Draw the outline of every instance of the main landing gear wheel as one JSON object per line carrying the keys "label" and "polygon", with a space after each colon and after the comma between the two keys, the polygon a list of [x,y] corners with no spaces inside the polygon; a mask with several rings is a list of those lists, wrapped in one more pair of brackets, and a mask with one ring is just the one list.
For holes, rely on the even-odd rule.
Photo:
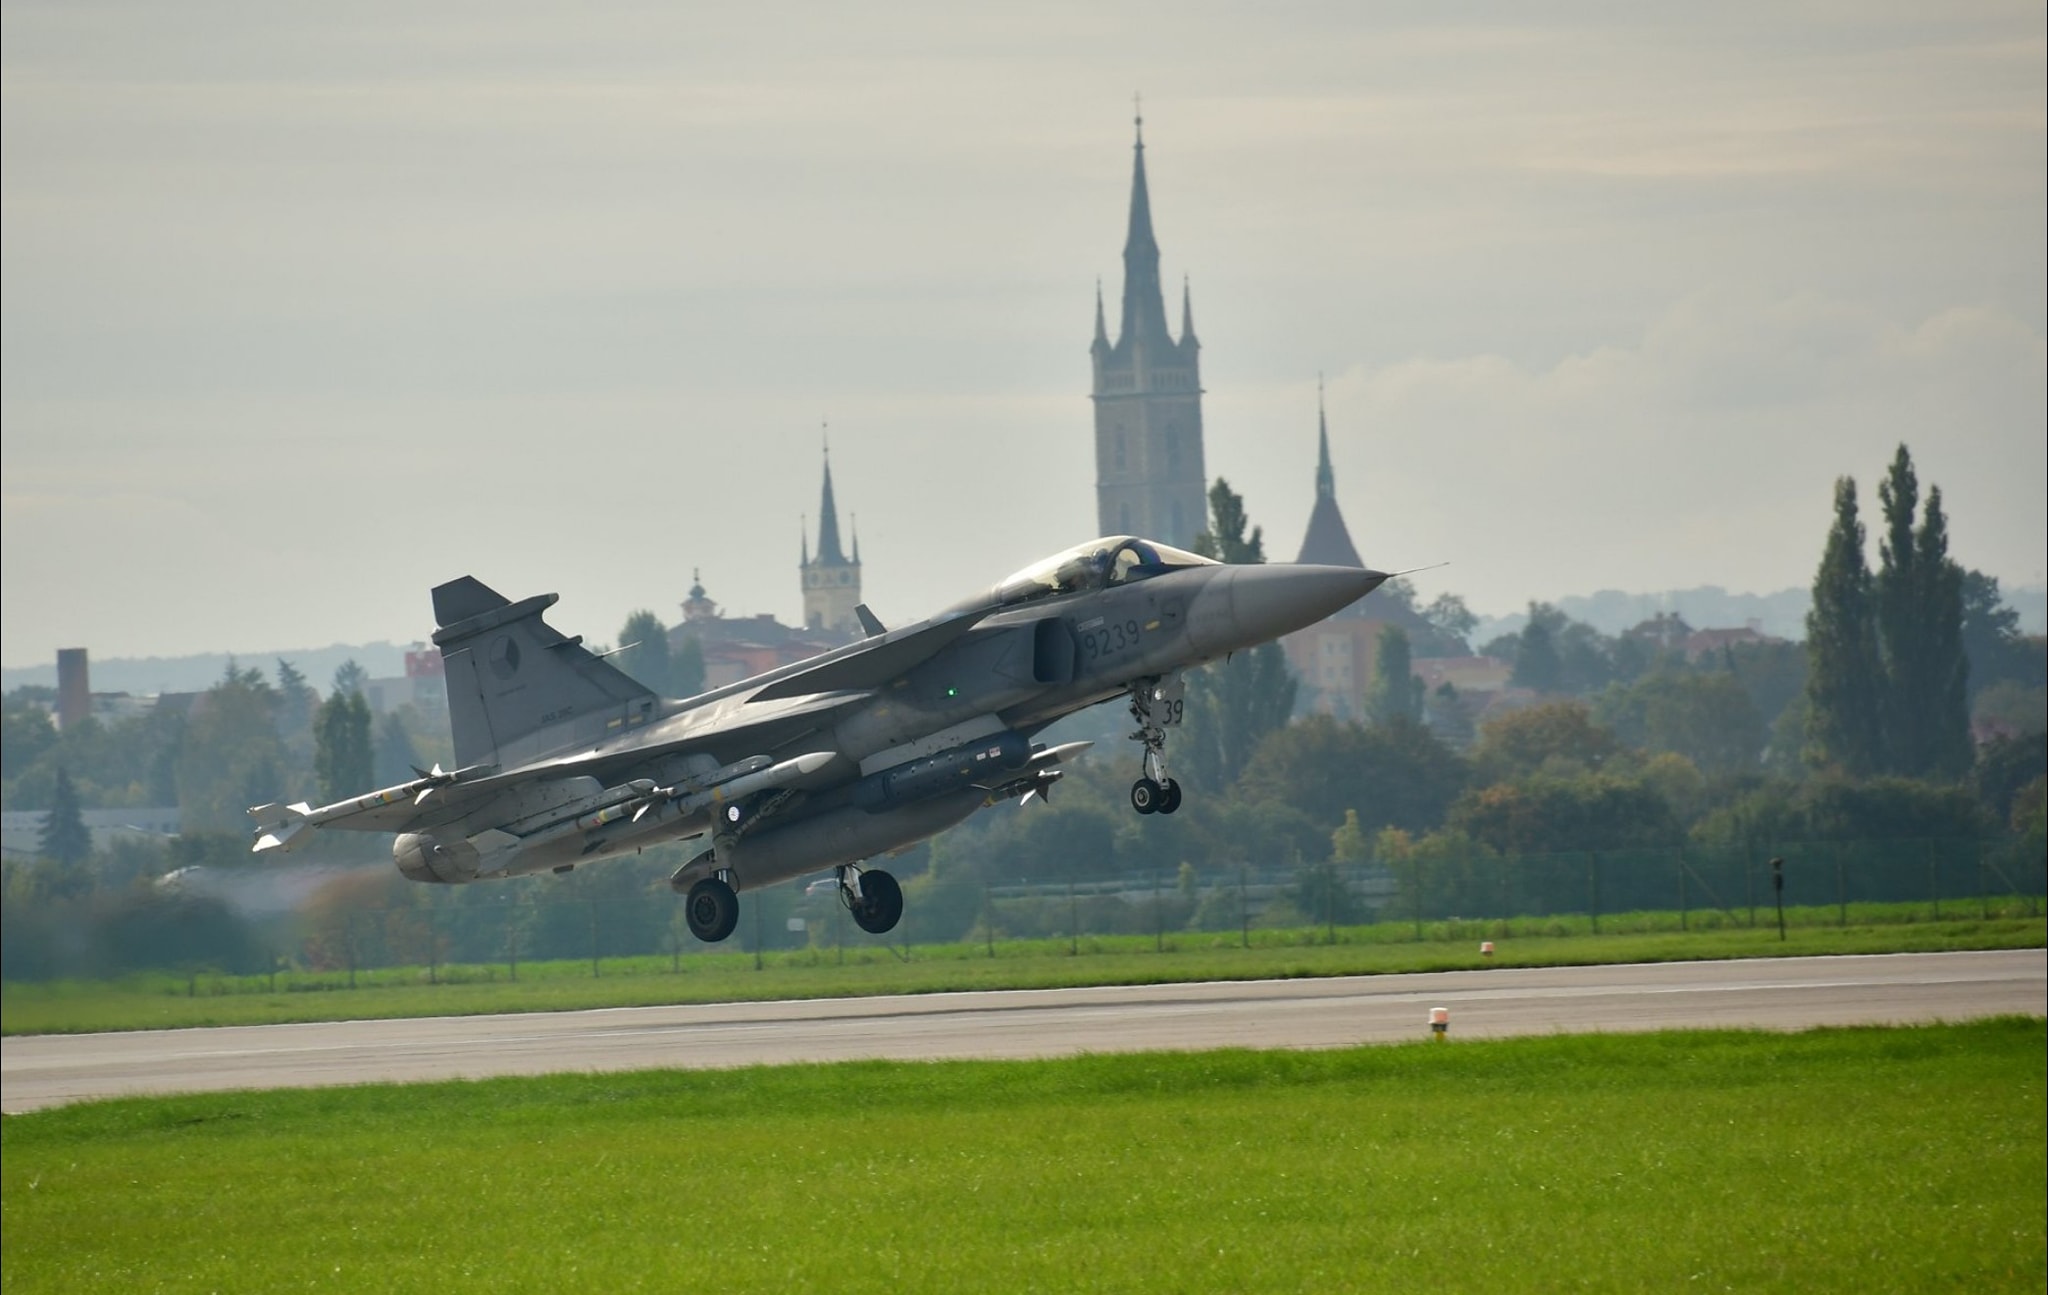
{"label": "main landing gear wheel", "polygon": [[1133,784],[1130,795],[1132,806],[1139,814],[1173,814],[1182,804],[1182,792],[1177,780],[1168,778],[1163,784],[1149,777],[1143,777]]}
{"label": "main landing gear wheel", "polygon": [[842,881],[842,894],[857,925],[870,934],[885,934],[896,926],[902,915],[904,903],[900,885],[889,872],[878,870],[862,870],[853,885]]}
{"label": "main landing gear wheel", "polygon": [[1135,781],[1131,788],[1130,798],[1133,809],[1140,814],[1151,814],[1157,812],[1165,797],[1164,788],[1148,776]]}
{"label": "main landing gear wheel", "polygon": [[1177,811],[1182,802],[1182,793],[1178,781],[1170,778],[1164,783],[1161,799],[1156,812],[1170,815]]}
{"label": "main landing gear wheel", "polygon": [[692,935],[706,943],[717,943],[729,937],[735,929],[738,921],[738,903],[736,894],[730,885],[718,877],[707,877],[698,881],[690,890],[684,901],[686,923]]}

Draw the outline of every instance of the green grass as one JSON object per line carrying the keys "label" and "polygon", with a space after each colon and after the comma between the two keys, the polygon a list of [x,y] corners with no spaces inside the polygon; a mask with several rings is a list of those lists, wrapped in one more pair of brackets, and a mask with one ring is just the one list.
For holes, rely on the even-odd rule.
{"label": "green grass", "polygon": [[1012,1291],[2033,1290],[2046,1280],[2048,1026],[2014,1017],[1964,1026],[1534,1038],[1330,1051],[1107,1056],[1024,1063],[890,1063],[506,1080],[112,1101],[11,1117],[0,1128],[0,1244],[8,1291]]}
{"label": "green grass", "polygon": [[[504,965],[441,967],[430,985],[425,967],[360,972],[353,990],[342,973],[284,973],[273,992],[267,977],[153,976],[118,982],[8,983],[0,989],[0,1030],[14,1034],[514,1012],[657,1004],[1429,971],[1494,966],[1583,965],[1771,956],[2036,947],[2048,942],[2048,918],[2027,915],[2017,902],[2004,915],[1932,918],[1925,905],[1850,905],[1844,927],[1835,908],[1788,911],[1788,939],[1780,943],[1775,927],[1747,927],[1694,914],[1683,931],[1674,912],[1604,916],[1597,936],[1584,916],[1425,923],[1420,941],[1411,923],[1335,928],[1251,932],[1249,949],[1235,932],[1044,939],[982,943],[914,947],[906,953],[875,944],[826,948],[766,953],[758,970],[752,954],[725,951],[604,961],[594,978],[589,960],[520,964],[516,983]],[[1477,952],[1482,938],[1497,942],[1490,964]]]}

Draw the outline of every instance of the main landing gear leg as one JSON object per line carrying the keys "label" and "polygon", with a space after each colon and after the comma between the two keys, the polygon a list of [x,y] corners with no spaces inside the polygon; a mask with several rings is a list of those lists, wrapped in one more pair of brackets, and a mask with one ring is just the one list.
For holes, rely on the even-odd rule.
{"label": "main landing gear leg", "polygon": [[1138,726],[1131,739],[1143,743],[1142,776],[1132,786],[1130,796],[1133,808],[1140,814],[1171,814],[1180,807],[1182,796],[1179,784],[1168,775],[1165,749],[1166,727],[1179,724],[1183,711],[1182,690],[1179,676],[1174,676],[1169,681],[1154,677],[1138,680],[1130,689],[1130,713]]}
{"label": "main landing gear leg", "polygon": [[840,898],[862,930],[872,934],[883,934],[893,929],[900,920],[903,909],[903,895],[899,884],[892,874],[882,870],[864,870],[856,865],[844,864],[837,868]]}

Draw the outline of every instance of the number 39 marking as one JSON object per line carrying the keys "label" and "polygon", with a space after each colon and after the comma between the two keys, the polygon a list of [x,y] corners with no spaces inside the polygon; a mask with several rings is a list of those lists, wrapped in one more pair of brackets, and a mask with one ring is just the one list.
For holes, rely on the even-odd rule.
{"label": "number 39 marking", "polygon": [[1159,704],[1161,726],[1179,726],[1184,718],[1185,704],[1182,699],[1163,699]]}

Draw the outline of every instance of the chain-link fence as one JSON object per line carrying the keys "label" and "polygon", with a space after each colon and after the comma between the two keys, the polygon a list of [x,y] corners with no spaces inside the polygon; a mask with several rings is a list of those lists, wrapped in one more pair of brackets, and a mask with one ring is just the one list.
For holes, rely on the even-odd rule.
{"label": "chain-link fence", "polygon": [[[960,864],[902,878],[907,905],[900,926],[883,937],[862,933],[842,906],[831,877],[743,893],[740,925],[729,940],[713,947],[689,937],[662,868],[620,861],[570,880],[545,877],[459,887],[409,886],[379,868],[358,869],[285,919],[225,931],[219,906],[154,904],[114,931],[126,957],[31,963],[29,933],[57,949],[77,933],[56,930],[9,905],[10,981],[173,970],[179,986],[195,992],[203,973],[217,991],[346,987],[372,980],[503,980],[685,969],[744,960],[825,966],[886,960],[1130,952],[1443,938],[1479,922],[1519,936],[1771,927],[1781,907],[1801,926],[2040,914],[2048,885],[2048,862],[2039,850],[2011,841],[1933,840],[1839,843],[1807,842],[1720,849],[1691,846],[1519,856],[1422,844],[1402,857],[1368,863],[1247,861],[1233,866],[1105,876],[1065,867],[1048,880]],[[171,925],[198,923],[181,937]]]}
{"label": "chain-link fence", "polygon": [[408,965],[440,979],[449,965],[488,965],[510,980],[537,963],[587,965],[589,974],[671,964],[710,953],[754,958],[807,950],[819,961],[871,960],[877,949],[902,958],[1183,947],[1197,934],[1203,946],[1416,939],[1445,922],[1515,921],[1528,933],[1725,929],[1773,924],[1782,905],[1802,924],[1988,917],[1997,912],[2037,915],[2048,892],[2048,861],[2002,842],[1954,841],[1791,843],[1745,849],[1667,848],[1507,857],[1482,849],[1347,866],[1336,862],[1258,865],[1047,881],[968,867],[906,878],[903,922],[885,937],[865,934],[849,919],[829,879],[745,892],[739,928],[724,945],[704,946],[685,933],[678,903],[665,892],[592,896],[551,888],[545,880],[503,887],[413,888],[401,906],[329,906],[312,916],[295,961],[307,969],[335,972]]}

